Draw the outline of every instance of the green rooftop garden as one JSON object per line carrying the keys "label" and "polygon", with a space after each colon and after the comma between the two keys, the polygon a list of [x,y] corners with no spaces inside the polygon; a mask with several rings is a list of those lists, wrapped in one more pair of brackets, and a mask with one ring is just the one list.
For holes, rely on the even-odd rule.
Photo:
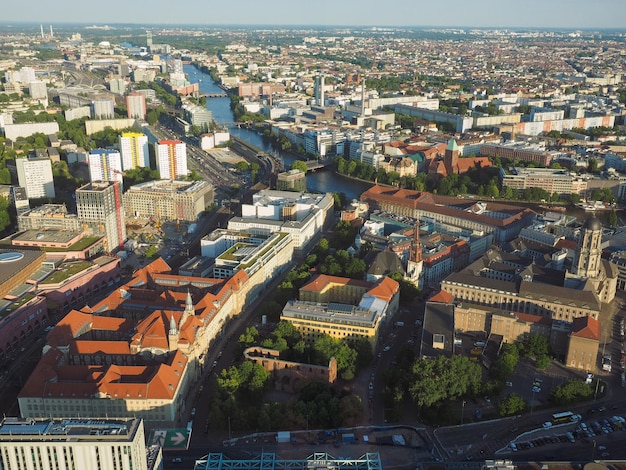
{"label": "green rooftop garden", "polygon": [[86,237],[81,239],[74,244],[67,248],[42,247],[42,250],[46,252],[54,252],[75,251],[81,251],[87,248],[95,243],[100,240],[100,237]]}
{"label": "green rooftop garden", "polygon": [[35,298],[35,295],[27,293],[20,298],[13,302],[5,309],[0,313],[1,316],[5,316],[16,310],[34,298]]}
{"label": "green rooftop garden", "polygon": [[47,278],[42,281],[42,284],[54,284],[62,282],[79,273],[87,269],[93,265],[93,263],[86,261],[77,261],[73,262],[64,263],[56,270],[51,273]]}

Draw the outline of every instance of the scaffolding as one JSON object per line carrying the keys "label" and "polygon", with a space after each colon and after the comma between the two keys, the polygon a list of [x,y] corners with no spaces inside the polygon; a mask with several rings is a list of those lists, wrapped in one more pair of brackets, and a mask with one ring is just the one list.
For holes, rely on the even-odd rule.
{"label": "scaffolding", "polygon": [[229,459],[221,453],[211,453],[195,462],[194,470],[315,470],[319,469],[342,470],[382,470],[382,466],[379,452],[369,452],[358,458],[336,458],[326,452],[314,453],[305,459],[293,460],[277,459],[275,453],[264,452],[257,457],[245,460]]}

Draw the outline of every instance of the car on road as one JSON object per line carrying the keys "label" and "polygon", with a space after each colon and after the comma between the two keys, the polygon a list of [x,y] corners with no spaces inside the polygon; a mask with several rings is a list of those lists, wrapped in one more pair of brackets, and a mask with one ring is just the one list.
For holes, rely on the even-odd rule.
{"label": "car on road", "polygon": [[370,382],[369,385],[369,390],[373,390],[374,387],[372,382]]}
{"label": "car on road", "polygon": [[385,346],[383,350],[384,352],[388,352],[391,348],[390,346]]}
{"label": "car on road", "polygon": [[533,386],[531,390],[532,390],[532,392],[536,393],[540,393],[542,389],[541,388],[537,386]]}
{"label": "car on road", "polygon": [[542,426],[545,428],[549,428],[552,427],[552,422],[548,421],[544,422]]}
{"label": "car on road", "polygon": [[180,457],[176,457],[172,458],[172,463],[182,463],[182,458]]}

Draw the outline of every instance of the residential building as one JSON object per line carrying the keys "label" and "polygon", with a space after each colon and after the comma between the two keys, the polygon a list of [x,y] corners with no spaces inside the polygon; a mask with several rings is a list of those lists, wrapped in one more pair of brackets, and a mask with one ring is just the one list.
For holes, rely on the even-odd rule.
{"label": "residential building", "polygon": [[167,220],[174,221],[178,220],[192,222],[196,221],[200,214],[213,204],[214,198],[214,188],[209,182],[202,181],[158,180],[147,182],[132,186],[123,194],[123,204],[125,212],[129,217],[154,218],[163,221]]}
{"label": "residential building", "polygon": [[35,123],[7,124],[4,125],[4,133],[6,138],[14,141],[21,137],[27,137],[37,133],[42,133],[48,135],[59,133],[59,126],[57,122],[44,122],[42,123]]}
{"label": "residential building", "polygon": [[146,167],[150,168],[149,156],[148,139],[146,135],[142,133],[128,132],[122,134],[119,139],[119,143],[122,165],[122,170],[125,171],[132,169]]}
{"label": "residential building", "polygon": [[484,156],[505,158],[512,161],[516,160],[525,161],[533,161],[538,163],[543,166],[549,166],[554,155],[544,149],[546,148],[532,147],[524,143],[516,142],[512,142],[507,144],[487,143],[480,147],[480,153]]}
{"label": "residential building", "polygon": [[116,180],[107,182],[91,182],[81,187],[76,190],[76,200],[78,217],[94,234],[107,236],[107,251],[113,251],[122,247],[126,239],[126,230],[124,210],[122,204],[122,184]]}
{"label": "residential building", "polygon": [[104,419],[92,420],[87,419],[51,420],[37,420],[5,417],[0,423],[0,463],[3,468],[10,469],[33,470],[47,468],[95,470],[150,470],[159,468],[160,454],[148,464],[148,456],[146,446],[143,422],[139,419],[124,421]]}
{"label": "residential building", "polygon": [[114,106],[114,102],[112,99],[104,98],[99,98],[91,102],[92,117],[95,119],[112,119],[115,117]]}
{"label": "residential building", "polygon": [[111,149],[93,149],[88,156],[88,164],[91,182],[102,181],[107,182],[112,181],[116,181],[121,184],[123,180],[123,174],[122,157],[119,151]]}
{"label": "residential building", "polygon": [[157,169],[160,173],[161,179],[166,179],[175,180],[188,175],[187,162],[186,144],[180,141],[166,140],[161,140],[156,146],[156,161]]}
{"label": "residential building", "polygon": [[126,96],[127,116],[129,118],[142,119],[146,119],[146,99],[144,94],[138,93],[132,93]]}
{"label": "residential building", "polygon": [[50,198],[54,198],[56,194],[55,191],[52,170],[52,166],[50,158],[28,157],[23,157],[15,160],[19,186],[25,188],[28,199]]}

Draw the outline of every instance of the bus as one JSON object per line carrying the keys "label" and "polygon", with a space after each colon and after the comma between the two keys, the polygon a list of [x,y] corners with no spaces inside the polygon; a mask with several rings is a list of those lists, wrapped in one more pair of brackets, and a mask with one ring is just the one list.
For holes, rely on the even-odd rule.
{"label": "bus", "polygon": [[570,411],[566,411],[564,412],[556,413],[552,415],[552,422],[555,424],[570,422],[575,420],[575,414]]}

